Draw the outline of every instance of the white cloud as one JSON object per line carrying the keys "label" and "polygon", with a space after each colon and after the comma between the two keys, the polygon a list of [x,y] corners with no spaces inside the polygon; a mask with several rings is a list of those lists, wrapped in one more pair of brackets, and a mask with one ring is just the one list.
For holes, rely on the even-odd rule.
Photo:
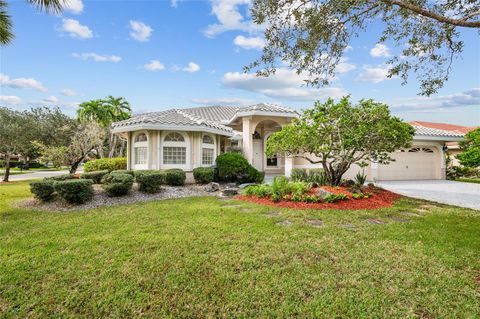
{"label": "white cloud", "polygon": [[480,108],[480,88],[474,88],[461,92],[448,95],[443,95],[427,97],[419,97],[400,99],[397,100],[391,104],[392,107],[403,110],[420,111],[428,111],[445,109],[450,108],[473,106],[479,108]]}
{"label": "white cloud", "polygon": [[193,62],[189,62],[187,66],[182,69],[184,71],[192,73],[198,72],[200,70],[200,66],[197,64]]}
{"label": "white cloud", "polygon": [[130,20],[130,28],[133,30],[130,32],[130,36],[136,40],[141,42],[145,42],[149,41],[149,39],[153,31],[153,29],[149,26],[140,21]]}
{"label": "white cloud", "polygon": [[356,81],[361,82],[379,83],[386,80],[389,80],[392,79],[387,77],[389,69],[388,66],[384,65],[376,66],[368,66],[364,65],[363,68],[362,72],[355,78]]}
{"label": "white cloud", "polygon": [[14,96],[0,95],[0,102],[1,104],[12,105],[18,105],[22,103],[22,101],[20,97],[16,96]]}
{"label": "white cloud", "polygon": [[80,24],[78,20],[70,19],[63,19],[62,21],[62,25],[59,30],[68,33],[69,36],[75,38],[85,39],[92,38],[93,36],[93,31],[88,27],[84,25]]}
{"label": "white cloud", "polygon": [[249,99],[233,98],[197,98],[190,100],[194,103],[204,105],[216,105],[237,106],[243,106],[252,105],[257,103],[257,101]]}
{"label": "white cloud", "polygon": [[121,57],[113,55],[101,55],[94,53],[73,53],[72,56],[79,59],[83,60],[87,60],[90,59],[95,61],[96,62],[113,62],[115,63],[121,61]]}
{"label": "white cloud", "polygon": [[387,57],[391,56],[391,52],[389,48],[386,45],[377,43],[370,51],[370,55],[373,57]]}
{"label": "white cloud", "polygon": [[50,96],[48,97],[44,99],[43,98],[43,102],[50,104],[54,104],[59,103],[59,99],[57,97],[53,96]]}
{"label": "white cloud", "polygon": [[160,61],[156,60],[151,60],[150,63],[146,64],[142,67],[145,67],[143,68],[149,71],[160,71],[165,69],[165,67]]}
{"label": "white cloud", "polygon": [[82,0],[67,0],[64,4],[64,10],[74,14],[78,14],[82,13],[84,6]]}
{"label": "white cloud", "polygon": [[341,74],[348,73],[348,72],[353,70],[356,69],[356,65],[348,62],[349,59],[346,57],[342,57],[344,58],[341,58],[339,63],[338,63],[336,67],[335,72]]}
{"label": "white cloud", "polygon": [[234,40],[234,44],[244,49],[262,49],[265,45],[265,43],[263,39],[259,37],[247,37],[240,35],[238,35]]}
{"label": "white cloud", "polygon": [[42,92],[46,92],[47,90],[41,83],[33,78],[22,78],[10,79],[10,77],[4,74],[0,74],[0,86],[4,86],[12,88],[21,88],[19,89],[26,88],[33,89]]}
{"label": "white cloud", "polygon": [[271,98],[275,98],[298,101],[310,101],[318,99],[323,99],[329,97],[338,98],[348,94],[344,89],[336,87],[326,87],[322,88],[304,87],[305,81],[305,77],[296,73],[295,71],[284,68],[278,68],[276,73],[268,77],[259,77],[252,73],[229,72],[224,74],[222,81],[224,86],[243,90],[247,91],[260,93]]}
{"label": "white cloud", "polygon": [[177,8],[175,7],[178,7],[178,3],[182,0],[172,0],[170,1],[171,7]]}
{"label": "white cloud", "polygon": [[77,94],[75,90],[69,88],[65,88],[60,91],[60,92],[62,95],[71,97],[72,96],[76,96]]}
{"label": "white cloud", "polygon": [[215,15],[219,23],[209,25],[204,31],[204,35],[208,37],[213,37],[225,31],[237,30],[249,32],[259,31],[261,28],[250,21],[246,21],[240,12],[239,6],[250,5],[251,1],[249,0],[210,0],[212,7],[212,14]]}

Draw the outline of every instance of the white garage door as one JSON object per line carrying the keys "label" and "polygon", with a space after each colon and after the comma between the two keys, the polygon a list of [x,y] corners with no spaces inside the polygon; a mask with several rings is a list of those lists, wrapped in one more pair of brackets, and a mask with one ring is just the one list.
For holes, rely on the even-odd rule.
{"label": "white garage door", "polygon": [[414,148],[397,151],[391,156],[396,160],[387,165],[378,165],[378,180],[403,180],[426,179],[437,179],[436,165],[437,151],[434,147],[414,147]]}

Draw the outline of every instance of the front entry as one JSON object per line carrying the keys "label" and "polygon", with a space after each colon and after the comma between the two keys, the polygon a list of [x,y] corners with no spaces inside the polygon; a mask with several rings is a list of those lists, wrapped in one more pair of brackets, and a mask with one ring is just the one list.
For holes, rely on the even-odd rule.
{"label": "front entry", "polygon": [[253,142],[253,165],[257,170],[261,171],[265,170],[263,168],[263,140],[258,139],[254,139]]}

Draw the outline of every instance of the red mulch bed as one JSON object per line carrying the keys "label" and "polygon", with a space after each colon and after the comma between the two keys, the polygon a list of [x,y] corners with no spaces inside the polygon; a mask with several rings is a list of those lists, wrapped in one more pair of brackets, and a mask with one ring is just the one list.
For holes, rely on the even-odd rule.
{"label": "red mulch bed", "polygon": [[[345,188],[339,187],[322,186],[321,188],[335,194],[344,194],[348,196],[349,200],[343,200],[332,203],[310,203],[287,201],[283,200],[279,202],[274,202],[268,198],[258,198],[254,196],[249,196],[239,195],[235,197],[235,199],[266,205],[285,208],[300,209],[323,209],[346,210],[353,210],[376,209],[383,207],[391,207],[396,199],[400,198],[401,195],[382,189],[374,187],[368,187],[365,191],[373,194],[373,196],[369,198],[359,199],[352,199],[352,193]],[[311,194],[316,194],[317,189],[312,187]]]}

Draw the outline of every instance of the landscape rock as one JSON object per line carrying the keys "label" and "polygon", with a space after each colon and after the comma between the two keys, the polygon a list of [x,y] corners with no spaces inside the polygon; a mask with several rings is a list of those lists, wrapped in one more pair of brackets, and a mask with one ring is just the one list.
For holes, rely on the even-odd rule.
{"label": "landscape rock", "polygon": [[220,185],[218,183],[214,182],[210,182],[204,187],[204,191],[209,192],[215,192],[220,190]]}
{"label": "landscape rock", "polygon": [[249,186],[256,185],[255,183],[243,183],[245,184],[241,184],[237,187],[240,189],[243,189]]}
{"label": "landscape rock", "polygon": [[319,188],[317,192],[317,196],[321,198],[322,200],[327,196],[332,194],[334,194],[330,192],[321,188]]}
{"label": "landscape rock", "polygon": [[226,188],[222,190],[221,193],[222,196],[234,196],[238,194],[238,189],[236,188]]}

